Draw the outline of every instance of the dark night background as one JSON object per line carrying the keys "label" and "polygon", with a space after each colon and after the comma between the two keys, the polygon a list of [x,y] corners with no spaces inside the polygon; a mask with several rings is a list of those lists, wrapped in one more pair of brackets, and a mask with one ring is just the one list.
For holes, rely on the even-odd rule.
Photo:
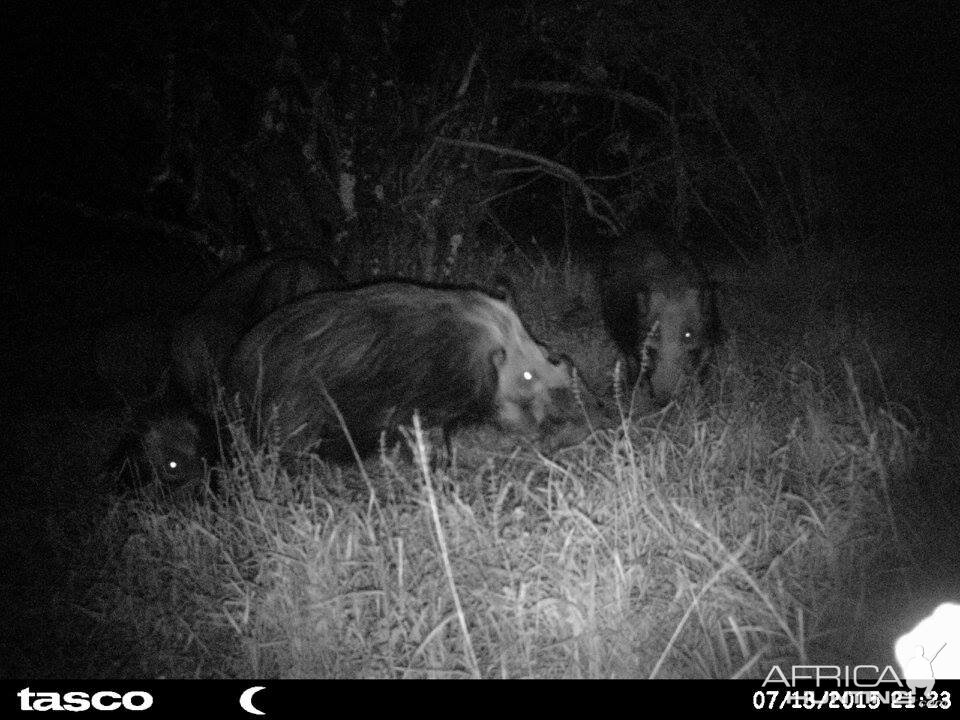
{"label": "dark night background", "polygon": [[[188,3],[5,6],[8,26],[21,29],[9,47],[7,159],[8,235],[4,259],[4,306],[16,308],[7,332],[13,347],[36,357],[29,344],[130,309],[174,313],[190,301],[190,291],[233,251],[257,252],[259,243],[319,246],[336,252],[330,238],[343,232],[352,247],[371,242],[370,187],[358,185],[360,220],[347,221],[328,187],[305,186],[290,147],[310,139],[303,108],[314,91],[328,134],[317,142],[317,165],[332,177],[331,157],[350,131],[368,180],[386,179],[385,165],[406,160],[435,133],[519,147],[557,159],[582,173],[618,169],[590,156],[614,122],[562,98],[544,110],[542,97],[506,97],[512,80],[596,83],[641,94],[652,89],[625,74],[591,77],[576,42],[623,43],[616,33],[565,37],[556,26],[572,18],[525,3],[436,3],[408,2],[402,13],[389,3],[238,3],[229,10]],[[739,21],[762,36],[757,50],[786,74],[773,84],[802,86],[802,99],[820,112],[809,132],[809,164],[835,181],[836,189],[805,241],[845,247],[847,256],[894,282],[938,289],[930,317],[952,312],[948,282],[952,279],[957,187],[957,14],[951,2],[904,3],[745,3]],[[497,219],[521,245],[533,234],[541,245],[558,244],[567,222],[567,242],[577,251],[592,243],[600,226],[553,183],[540,182],[491,207]],[[431,127],[422,116],[442,109],[436,96],[454,89],[470,52],[482,47],[475,86],[485,85],[503,122],[514,122],[498,139],[478,129],[472,139],[464,130],[490,120],[468,92],[455,125]],[[599,188],[618,197],[620,220],[669,217],[669,194],[656,187],[638,201],[636,188]],[[267,138],[261,123],[271,91],[283,97],[291,117],[286,128]],[[278,219],[270,186],[288,182],[299,203],[294,221]],[[363,109],[357,95],[382,81],[395,96]],[[696,243],[709,246],[713,228],[694,216],[687,230]],[[767,247],[738,228],[727,229],[752,258]],[[357,127],[356,113],[367,123],[386,106],[397,115],[387,127]],[[445,177],[460,192],[491,188],[475,178]],[[549,34],[539,45],[526,25],[536,13]],[[575,122],[583,142],[553,138]],[[470,221],[483,242],[490,238],[489,223]],[[396,230],[379,207],[379,234]],[[644,60],[682,63],[657,51]]]}
{"label": "dark night background", "polygon": [[[112,402],[88,366],[97,329],[117,318],[141,315],[166,323],[186,309],[223,264],[277,247],[307,247],[326,252],[355,277],[370,271],[360,257],[384,256],[394,272],[415,272],[417,237],[428,237],[441,255],[443,236],[463,231],[466,252],[480,257],[503,245],[591,259],[610,235],[603,218],[592,217],[572,184],[516,170],[517,158],[436,143],[437,136],[524,150],[574,169],[611,203],[605,219],[663,225],[682,216],[688,244],[707,258],[760,266],[781,256],[813,276],[829,261],[831,274],[851,277],[848,302],[886,321],[888,328],[930,342],[944,360],[944,372],[908,382],[912,396],[900,398],[939,418],[930,437],[941,456],[930,467],[954,468],[958,200],[960,196],[960,6],[955,2],[754,2],[724,13],[725,3],[684,3],[675,11],[654,3],[581,3],[408,1],[402,8],[390,2],[238,2],[225,5],[174,1],[119,3],[3,3],[3,26],[16,29],[5,47],[5,236],[0,267],[5,344],[4,354],[8,460],[15,474],[32,466],[18,442],[27,418],[53,410],[104,407]],[[780,149],[789,185],[811,176],[822,181],[816,210],[796,228],[769,202],[762,213],[752,205],[709,120],[713,112],[765,192],[778,184],[759,147]],[[616,106],[604,92],[648,98],[680,119],[685,158],[703,204],[688,193],[678,207],[670,138],[658,121]],[[349,217],[337,196],[338,161],[349,149],[357,175],[357,217]],[[750,112],[751,91],[780,97],[782,121],[765,124]],[[547,82],[591,89],[586,95],[544,89]],[[468,88],[457,95],[474,50],[478,56]],[[709,63],[726,57],[735,73],[714,72]],[[639,8],[635,27],[617,22]],[[913,360],[905,356],[900,371],[909,376]]]}

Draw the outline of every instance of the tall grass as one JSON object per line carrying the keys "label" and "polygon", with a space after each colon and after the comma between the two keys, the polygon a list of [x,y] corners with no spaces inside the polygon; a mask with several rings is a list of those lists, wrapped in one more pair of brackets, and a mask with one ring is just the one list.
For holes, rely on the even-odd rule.
{"label": "tall grass", "polygon": [[[620,419],[582,443],[546,456],[482,430],[457,436],[453,462],[447,470],[430,469],[428,440],[420,431],[411,433],[413,462],[385,455],[365,464],[372,494],[357,470],[318,463],[282,464],[275,448],[235,436],[220,491],[200,501],[151,493],[117,499],[98,539],[104,558],[86,604],[99,622],[123,629],[141,659],[130,675],[236,677],[762,677],[771,663],[836,661],[845,628],[842,599],[860,594],[897,553],[896,520],[888,488],[908,471],[917,438],[883,394],[860,327],[839,312],[828,324],[814,302],[791,304],[789,315],[743,290],[729,306],[731,334],[709,382],[658,414]],[[528,289],[524,312],[545,336],[568,344],[597,331],[594,317],[574,319],[555,287],[576,287],[567,270],[544,271]],[[602,380],[607,370],[590,367],[584,372]]]}

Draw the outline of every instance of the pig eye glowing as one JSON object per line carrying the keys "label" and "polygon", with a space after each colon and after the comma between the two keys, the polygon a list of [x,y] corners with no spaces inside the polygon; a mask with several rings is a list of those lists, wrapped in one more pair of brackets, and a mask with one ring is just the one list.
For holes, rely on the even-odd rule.
{"label": "pig eye glowing", "polygon": [[532,381],[534,378],[533,374],[529,371],[524,371],[522,374],[524,380],[528,381]]}
{"label": "pig eye glowing", "polygon": [[175,461],[169,461],[168,464],[168,469],[173,471],[177,469],[179,464]]}

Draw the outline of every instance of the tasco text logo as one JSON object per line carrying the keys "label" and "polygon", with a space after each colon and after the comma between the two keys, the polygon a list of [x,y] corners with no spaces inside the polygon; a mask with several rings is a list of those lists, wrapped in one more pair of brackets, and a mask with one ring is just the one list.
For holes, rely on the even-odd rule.
{"label": "tasco text logo", "polygon": [[83,692],[68,692],[63,694],[56,692],[33,692],[27,687],[16,693],[20,700],[20,711],[58,711],[81,712],[90,710],[107,711],[122,709],[130,711],[139,711],[148,709],[154,704],[152,695],[143,691],[130,691],[122,694],[111,691],[102,691],[91,694]]}

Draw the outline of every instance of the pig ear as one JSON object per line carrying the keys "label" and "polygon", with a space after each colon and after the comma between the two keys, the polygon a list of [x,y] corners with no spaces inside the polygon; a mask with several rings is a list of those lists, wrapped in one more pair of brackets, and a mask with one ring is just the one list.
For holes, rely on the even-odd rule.
{"label": "pig ear", "polygon": [[518,308],[515,291],[511,282],[505,275],[498,274],[493,278],[492,285],[492,294],[496,297],[509,305],[516,313]]}
{"label": "pig ear", "polygon": [[650,305],[650,294],[646,289],[642,289],[635,293],[634,299],[637,316],[642,322],[646,322],[646,320]]}
{"label": "pig ear", "polygon": [[700,301],[700,297],[701,293],[699,288],[693,287],[695,288],[689,288],[685,290],[685,301],[695,306],[699,307]]}
{"label": "pig ear", "polygon": [[541,346],[547,357],[547,361],[554,366],[560,366],[562,365],[571,368],[575,367],[572,358],[567,354],[550,349],[544,346]]}
{"label": "pig ear", "polygon": [[144,433],[141,436],[140,442],[145,447],[159,446],[163,443],[164,437],[157,425],[152,422]]}

